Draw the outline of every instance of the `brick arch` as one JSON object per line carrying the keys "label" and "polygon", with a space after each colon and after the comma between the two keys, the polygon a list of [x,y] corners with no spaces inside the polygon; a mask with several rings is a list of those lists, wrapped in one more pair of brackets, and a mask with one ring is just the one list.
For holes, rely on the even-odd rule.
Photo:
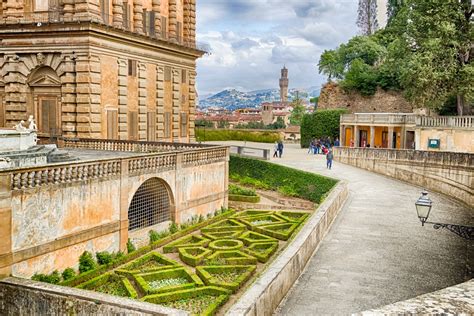
{"label": "brick arch", "polygon": [[151,177],[143,182],[134,193],[128,208],[127,216],[129,221],[129,231],[133,231],[143,229],[166,221],[173,220],[175,215],[174,208],[174,199],[171,188],[165,180],[157,177]]}

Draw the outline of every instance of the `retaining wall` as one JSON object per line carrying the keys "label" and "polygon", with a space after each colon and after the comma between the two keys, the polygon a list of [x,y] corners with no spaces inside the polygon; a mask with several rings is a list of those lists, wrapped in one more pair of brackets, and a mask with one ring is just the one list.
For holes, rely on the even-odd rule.
{"label": "retaining wall", "polygon": [[360,148],[334,147],[334,159],[337,161],[391,177],[417,185],[452,197],[471,207],[474,207],[474,154],[449,152],[439,152],[412,150],[382,149],[376,148]]}
{"label": "retaining wall", "polygon": [[329,195],[312,216],[308,220],[302,229],[290,243],[287,248],[283,251],[261,276],[242,296],[237,303],[233,305],[226,315],[248,315],[257,316],[272,315],[274,311],[304,270],[307,263],[328,231],[347,198],[348,194],[347,185],[343,182],[339,182]]}

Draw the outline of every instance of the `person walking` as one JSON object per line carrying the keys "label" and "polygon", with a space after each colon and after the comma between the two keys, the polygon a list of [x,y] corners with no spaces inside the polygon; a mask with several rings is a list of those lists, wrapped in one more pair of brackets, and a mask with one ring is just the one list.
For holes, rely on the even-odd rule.
{"label": "person walking", "polygon": [[279,147],[279,146],[278,142],[275,142],[274,147],[274,151],[273,158],[278,157]]}
{"label": "person walking", "polygon": [[279,141],[277,145],[279,158],[281,158],[283,152],[283,148],[284,146],[282,141]]}
{"label": "person walking", "polygon": [[326,154],[327,166],[328,169],[331,169],[332,167],[333,154],[332,149],[329,149],[328,153]]}

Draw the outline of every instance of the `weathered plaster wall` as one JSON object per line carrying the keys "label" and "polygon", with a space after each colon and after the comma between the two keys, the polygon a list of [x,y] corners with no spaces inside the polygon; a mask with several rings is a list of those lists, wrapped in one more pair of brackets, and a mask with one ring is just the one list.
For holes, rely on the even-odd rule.
{"label": "weathered plaster wall", "polygon": [[325,84],[322,88],[318,103],[318,109],[324,109],[345,108],[351,113],[370,113],[374,112],[387,113],[395,113],[399,112],[406,113],[411,113],[413,109],[411,105],[405,100],[401,93],[392,91],[385,91],[381,89],[378,89],[374,96],[365,97],[355,92],[345,92],[337,83],[331,82]]}
{"label": "weathered plaster wall", "polygon": [[363,148],[352,148],[334,147],[334,159],[338,161],[414,184],[432,190],[448,195],[470,206],[474,206],[474,154],[445,152],[433,152],[429,151]]}
{"label": "weathered plaster wall", "polygon": [[[432,128],[417,128],[415,133],[419,143],[419,150],[440,151],[463,152],[474,153],[474,129],[460,129],[452,128],[454,129]],[[429,139],[440,139],[440,148],[438,149],[428,148],[428,143]]]}
{"label": "weathered plaster wall", "polygon": [[65,185],[58,187],[41,187],[36,189],[26,190],[14,193],[11,201],[12,209],[12,250],[16,251],[37,246],[64,236],[116,221],[120,220],[120,178],[106,181],[93,180],[73,185]]}
{"label": "weathered plaster wall", "polygon": [[62,271],[70,266],[76,270],[78,269],[78,258],[85,250],[94,253],[101,251],[115,252],[119,250],[119,233],[115,232],[107,235],[82,242],[35,257],[20,262],[12,266],[12,275],[21,277],[30,278],[35,272],[50,273],[55,270]]}

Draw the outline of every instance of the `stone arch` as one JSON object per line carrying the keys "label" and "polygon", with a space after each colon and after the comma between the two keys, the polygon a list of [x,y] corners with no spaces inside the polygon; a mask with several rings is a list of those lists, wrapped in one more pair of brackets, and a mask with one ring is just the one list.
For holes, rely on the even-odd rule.
{"label": "stone arch", "polygon": [[152,177],[143,182],[134,194],[131,201],[128,209],[129,231],[135,231],[156,225],[167,221],[174,220],[174,201],[171,189],[167,183],[162,179],[156,177]]}
{"label": "stone arch", "polygon": [[55,70],[48,66],[39,66],[32,70],[27,79],[28,90],[27,97],[28,98],[27,102],[31,107],[28,112],[33,113],[37,120],[39,133],[50,136],[61,135],[61,81],[59,76]]}

